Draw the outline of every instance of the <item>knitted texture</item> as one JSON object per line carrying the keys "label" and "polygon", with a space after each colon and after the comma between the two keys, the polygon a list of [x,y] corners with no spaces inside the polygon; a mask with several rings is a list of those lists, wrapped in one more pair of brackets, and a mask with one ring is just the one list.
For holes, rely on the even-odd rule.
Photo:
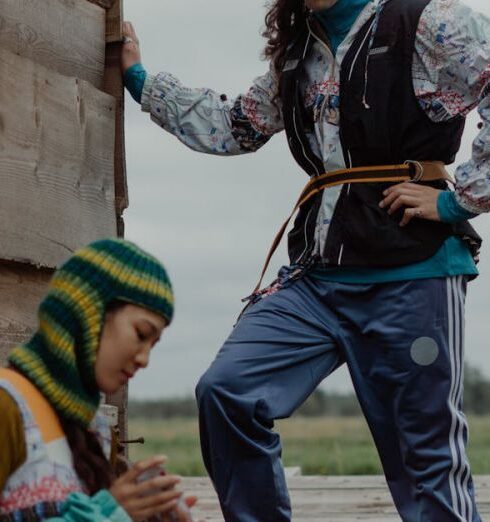
{"label": "knitted texture", "polygon": [[170,323],[173,313],[173,292],[167,273],[158,261],[130,242],[116,239],[107,239],[95,242],[77,251],[53,276],[46,296],[38,310],[39,328],[28,342],[13,349],[9,355],[8,362],[33,382],[46,397],[60,416],[74,421],[85,427],[89,425],[99,405],[100,393],[95,378],[95,361],[104,322],[105,311],[109,303],[118,300],[144,307],[160,315]]}

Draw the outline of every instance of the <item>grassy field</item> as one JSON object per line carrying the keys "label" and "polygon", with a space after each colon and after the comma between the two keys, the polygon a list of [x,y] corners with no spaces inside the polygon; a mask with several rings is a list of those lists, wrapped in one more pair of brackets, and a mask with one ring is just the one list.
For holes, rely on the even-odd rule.
{"label": "grassy field", "polygon": [[[381,467],[370,434],[364,420],[360,418],[302,418],[298,417],[276,423],[276,430],[281,433],[283,445],[283,461],[286,466],[301,466],[303,474],[347,475],[352,474],[381,474]],[[196,476],[205,474],[200,455],[197,422],[192,419],[172,419],[165,421],[157,421],[133,418],[130,421],[130,436],[135,437],[145,436],[145,445],[131,445],[130,454],[131,459],[135,460],[156,454],[166,454],[169,458],[167,466],[168,471],[186,476]],[[469,446],[469,455],[474,474],[490,474],[490,417],[474,417],[469,419],[471,438]]]}

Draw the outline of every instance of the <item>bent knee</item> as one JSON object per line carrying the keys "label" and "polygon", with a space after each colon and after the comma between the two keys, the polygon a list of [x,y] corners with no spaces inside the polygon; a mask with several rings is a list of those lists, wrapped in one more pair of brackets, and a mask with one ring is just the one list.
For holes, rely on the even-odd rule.
{"label": "bent knee", "polygon": [[215,396],[219,389],[221,389],[223,385],[223,381],[211,367],[202,375],[197,384],[195,389],[195,393],[198,405],[212,397]]}
{"label": "bent knee", "polygon": [[239,375],[235,375],[232,367],[223,367],[223,365],[215,364],[210,367],[201,377],[198,382],[195,389],[195,393],[198,405],[205,401],[213,400],[216,401],[221,395],[232,395],[245,393],[246,387]]}

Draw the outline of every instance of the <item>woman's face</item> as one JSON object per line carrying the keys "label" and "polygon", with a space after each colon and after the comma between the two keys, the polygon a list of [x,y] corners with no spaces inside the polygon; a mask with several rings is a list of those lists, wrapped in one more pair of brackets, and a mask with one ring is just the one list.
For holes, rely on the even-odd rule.
{"label": "woman's face", "polygon": [[153,312],[135,305],[128,304],[107,313],[105,319],[95,365],[95,376],[98,387],[103,393],[113,393],[133,377],[138,370],[147,366],[149,362],[150,351],[160,338],[166,324],[165,319]]}
{"label": "woman's face", "polygon": [[309,9],[314,10],[320,10],[329,8],[333,6],[338,0],[306,0],[306,4]]}

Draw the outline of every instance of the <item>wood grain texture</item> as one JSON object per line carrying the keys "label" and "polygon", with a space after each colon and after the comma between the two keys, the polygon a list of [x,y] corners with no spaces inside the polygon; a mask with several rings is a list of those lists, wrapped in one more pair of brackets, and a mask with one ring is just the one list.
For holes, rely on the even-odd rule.
{"label": "wood grain texture", "polygon": [[[117,226],[117,233],[119,237],[124,237],[124,224],[123,213],[129,203],[126,170],[125,138],[124,93],[124,87],[120,63],[122,41],[123,0],[116,0],[112,8],[108,10],[106,24],[106,41],[105,72],[103,86],[103,90],[114,98],[116,102],[114,154],[114,179],[115,203]],[[118,407],[118,429],[120,441],[128,438],[128,416],[127,412],[128,398],[128,386],[126,386],[116,394],[108,397],[108,403]],[[128,458],[128,446],[124,445],[121,450],[124,457]]]}
{"label": "wood grain texture", "polygon": [[8,351],[16,344],[26,341],[37,327],[37,320],[36,313],[38,305],[46,292],[52,271],[48,270],[36,269],[35,267],[12,263],[0,262],[0,365],[4,365]]}
{"label": "wood grain texture", "polygon": [[122,215],[124,211],[128,206],[129,202],[126,169],[125,138],[124,124],[125,126],[124,112],[125,108],[124,95],[124,86],[120,67],[121,43],[112,43],[107,45],[106,54],[106,63],[104,81],[104,91],[114,97],[116,101],[114,159],[115,203],[116,207],[118,236],[124,237],[124,223]]}
{"label": "wood grain texture", "polygon": [[[395,509],[384,478],[372,476],[332,477],[306,476],[302,477],[292,477],[287,480],[293,509],[293,521],[298,522],[352,522],[356,521],[399,522],[400,518]],[[188,494],[195,494],[199,500],[197,506],[193,509],[196,520],[200,520],[208,522],[223,522],[216,494],[210,480],[206,477],[187,477],[182,480],[181,489]],[[485,521],[490,514],[490,476],[476,476],[475,481],[479,511]]]}
{"label": "wood grain texture", "polygon": [[106,9],[110,9],[116,0],[87,0],[87,1],[100,6]]}
{"label": "wood grain texture", "polygon": [[[118,436],[118,440],[127,440],[128,436],[128,417],[127,413],[128,393],[128,386],[125,385],[115,393],[107,396],[106,399],[107,404],[117,407],[118,413],[118,424],[117,422]],[[128,455],[128,447],[127,444],[122,445],[122,453],[126,458]]]}
{"label": "wood grain texture", "polygon": [[0,259],[28,262],[39,266],[58,267],[76,248],[98,238],[116,235],[116,221],[114,183],[115,99],[94,88],[90,83],[56,74],[39,65],[0,49],[0,187]]}
{"label": "wood grain texture", "polygon": [[103,81],[105,50],[105,10],[99,6],[90,3],[85,0],[0,0],[0,48],[30,59],[63,75],[76,77],[90,82],[100,89]]}
{"label": "wood grain texture", "polygon": [[106,42],[109,43],[118,42],[122,41],[122,24],[124,19],[123,8],[123,0],[114,0],[112,6],[107,10],[106,15]]}

